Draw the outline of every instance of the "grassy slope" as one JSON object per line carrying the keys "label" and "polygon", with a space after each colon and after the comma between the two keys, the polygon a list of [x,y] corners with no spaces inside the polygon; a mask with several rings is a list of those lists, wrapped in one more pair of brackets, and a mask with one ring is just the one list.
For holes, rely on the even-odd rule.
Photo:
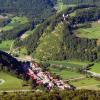
{"label": "grassy slope", "polygon": [[27,89],[27,87],[22,87],[23,80],[22,82],[22,80],[15,77],[6,73],[2,72],[0,72],[0,79],[6,80],[4,81],[6,82],[1,85],[0,86],[0,90],[10,90],[23,89]]}
{"label": "grassy slope", "polygon": [[21,17],[15,16],[17,17],[13,17],[10,23],[5,26],[1,28],[0,29],[0,30],[5,31],[13,29],[13,28],[18,26],[18,25],[27,23],[28,21],[29,20],[25,17]]}
{"label": "grassy slope", "polygon": [[12,40],[8,40],[6,41],[2,41],[2,43],[0,43],[0,50],[7,51],[11,50],[10,49],[10,45],[11,47]]}
{"label": "grassy slope", "polygon": [[47,62],[55,64],[67,65],[70,64],[82,66],[87,64],[89,62],[84,62],[72,60],[68,61],[70,60],[57,61],[49,61],[51,60],[47,61]]}
{"label": "grassy slope", "polygon": [[64,69],[65,70],[60,70],[56,68],[50,67],[49,69],[51,72],[56,74],[57,75],[61,75],[59,76],[63,79],[70,79],[82,77],[83,75],[76,72],[68,71]]}
{"label": "grassy slope", "polygon": [[96,86],[94,85],[100,84],[100,81],[96,80],[92,78],[85,78],[87,79],[83,79],[75,82],[71,82],[71,84],[73,84],[75,86],[80,87],[87,86],[87,88],[90,88],[88,87],[92,85]]}
{"label": "grassy slope", "polygon": [[100,63],[96,63],[94,64],[96,65],[92,66],[91,71],[95,72],[100,74]]}
{"label": "grassy slope", "polygon": [[81,28],[76,31],[77,34],[75,34],[79,37],[83,37],[88,38],[92,39],[91,38],[95,39],[99,39],[100,37],[100,23],[96,22],[91,23],[92,27],[88,28]]}
{"label": "grassy slope", "polygon": [[52,57],[56,57],[57,54],[58,56],[61,50],[61,47],[60,46],[63,39],[63,31],[62,33],[64,25],[63,23],[59,23],[56,27],[54,31],[52,32],[48,31],[50,30],[48,26],[48,28],[46,32],[44,33],[43,34],[40,39],[38,46],[36,49],[36,51],[34,57],[38,59],[46,59],[46,60],[50,58],[51,59],[56,59]]}
{"label": "grassy slope", "polygon": [[[73,71],[69,71],[66,69],[60,70],[59,68],[55,68],[51,67],[49,69],[51,72],[61,76],[61,78],[65,79],[76,78],[83,77],[83,75],[79,73]],[[86,64],[88,64],[84,62],[72,61],[46,61],[49,63],[53,64],[62,65],[66,67],[75,67],[76,68],[81,67]]]}

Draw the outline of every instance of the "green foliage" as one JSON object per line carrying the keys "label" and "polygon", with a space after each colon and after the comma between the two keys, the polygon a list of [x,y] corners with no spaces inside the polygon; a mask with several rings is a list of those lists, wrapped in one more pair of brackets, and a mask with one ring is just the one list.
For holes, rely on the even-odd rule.
{"label": "green foliage", "polygon": [[12,0],[14,1],[10,0],[2,0],[4,1],[0,0],[0,9],[2,9],[1,12],[5,12],[12,13],[18,15],[22,15],[33,16],[41,19],[42,18],[43,19],[47,17],[53,13],[54,11],[53,6],[53,2],[50,0],[37,0],[39,1],[35,0],[29,0],[27,3],[27,0],[20,0],[22,1],[18,0]]}
{"label": "green foliage", "polygon": [[99,100],[100,98],[100,91],[88,90],[84,90],[80,89],[82,90],[68,91],[70,90],[66,91],[60,91],[56,89],[50,92],[44,92],[46,91],[41,92],[41,91],[36,92],[32,92],[24,93],[26,92],[18,93],[1,93],[0,98],[0,99],[5,100],[7,98],[9,99],[7,100],[11,99],[18,100]]}
{"label": "green foliage", "polygon": [[[75,6],[77,7],[72,7],[65,10],[50,17],[45,21],[41,24],[36,27],[31,34],[26,37],[26,38],[19,42],[20,45],[24,45],[26,48],[28,52],[28,54],[32,54],[34,58],[40,59],[43,60],[59,60],[74,59],[85,60],[92,61],[96,60],[98,56],[96,39],[79,38],[74,34],[74,30],[73,26],[76,25],[76,26],[78,25],[74,24],[78,22],[79,24],[82,23],[81,20],[81,18],[82,17],[84,20],[85,20],[84,18],[90,18],[91,12],[93,16],[93,12],[98,9],[96,8],[88,7],[88,6],[83,9],[82,7],[79,7]],[[82,10],[82,14],[84,15],[83,11],[87,12],[85,11],[89,12],[90,15],[84,14],[88,17],[83,17],[81,15],[80,13],[76,13],[76,15],[69,18],[68,19],[67,21],[63,21],[62,14],[72,13],[78,9]],[[84,25],[89,27],[90,24],[86,25]],[[80,18],[77,16],[81,16]],[[89,20],[86,21],[87,23]],[[99,9],[98,12],[99,14]],[[78,20],[79,18],[80,20]],[[84,23],[84,21],[82,22]],[[58,38],[57,36],[58,34]]]}
{"label": "green foliage", "polygon": [[10,23],[1,28],[0,29],[3,33],[3,31],[8,31],[13,29],[14,28],[20,26],[18,25],[22,25],[29,22],[27,17],[22,16],[24,17],[18,16],[20,17],[17,16],[15,17],[13,17],[10,22]]}
{"label": "green foliage", "polygon": [[56,75],[59,75],[61,78],[66,80],[67,78],[67,80],[70,79],[79,78],[83,76],[83,75],[77,72],[71,71],[64,68],[64,69],[57,68],[53,67],[50,67],[49,70],[50,72]]}
{"label": "green foliage", "polygon": [[62,23],[58,24],[58,25],[53,32],[50,32],[49,26],[47,29],[43,34],[40,39],[38,46],[36,49],[34,56],[34,58],[46,60],[50,59],[54,60],[52,59],[62,59],[60,58],[61,52],[61,45],[63,41],[62,42],[63,38],[63,27],[64,27],[63,23]]}
{"label": "green foliage", "polygon": [[12,40],[8,40],[6,41],[2,41],[0,44],[0,50],[7,51],[11,50],[10,49],[10,45],[11,47]]}

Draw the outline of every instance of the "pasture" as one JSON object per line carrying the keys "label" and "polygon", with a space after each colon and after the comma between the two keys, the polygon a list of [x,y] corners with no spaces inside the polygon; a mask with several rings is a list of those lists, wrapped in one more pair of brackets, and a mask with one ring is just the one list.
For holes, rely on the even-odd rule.
{"label": "pasture", "polygon": [[61,69],[63,70],[56,68],[50,67],[49,70],[50,72],[56,75],[59,75],[62,79],[66,80],[67,79],[71,79],[83,77],[84,75],[81,74],[73,71],[69,71],[65,69]]}
{"label": "pasture", "polygon": [[100,89],[99,87],[100,83],[100,81],[98,80],[96,80],[92,78],[87,78],[77,81],[70,82],[71,84],[77,87],[77,89],[93,89],[97,90]]}
{"label": "pasture", "polygon": [[75,31],[77,37],[87,38],[92,39],[99,39],[100,37],[100,23],[96,22],[92,22],[91,25],[91,27],[85,28],[87,27],[82,28],[79,28],[79,29]]}
{"label": "pasture", "polygon": [[92,66],[90,70],[92,71],[100,74],[100,63],[95,63],[94,66]]}
{"label": "pasture", "polygon": [[12,40],[5,40],[7,41],[2,41],[0,44],[0,50],[7,51],[11,50],[10,49],[10,45],[11,47]]}
{"label": "pasture", "polygon": [[12,18],[10,23],[5,26],[0,28],[0,30],[5,31],[12,30],[14,28],[19,26],[20,25],[24,24],[28,22],[28,18],[19,16],[16,16]]}
{"label": "pasture", "polygon": [[87,64],[88,64],[88,62],[84,62],[72,60],[68,60],[58,61],[54,61],[48,60],[47,63],[53,64],[62,65],[66,67],[73,67],[80,68]]}
{"label": "pasture", "polygon": [[24,89],[28,89],[30,87],[23,87],[22,85],[23,81],[20,79],[16,78],[16,77],[5,72],[0,71],[0,79],[3,79],[5,82],[2,84],[0,84],[0,90],[16,90],[20,89],[18,90]]}

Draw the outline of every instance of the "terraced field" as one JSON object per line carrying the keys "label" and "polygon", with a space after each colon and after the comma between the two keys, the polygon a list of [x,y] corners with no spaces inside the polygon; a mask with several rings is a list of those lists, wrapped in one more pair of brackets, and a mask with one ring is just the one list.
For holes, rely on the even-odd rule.
{"label": "terraced field", "polygon": [[62,11],[67,8],[70,7],[76,6],[74,4],[70,4],[68,5],[63,3],[62,0],[57,0],[57,5],[56,3],[57,10],[58,12]]}
{"label": "terraced field", "polygon": [[38,46],[36,49],[36,51],[34,55],[34,58],[41,59],[47,59],[45,60],[50,59],[55,59],[56,55],[59,55],[61,50],[61,45],[64,33],[63,34],[63,30],[64,24],[63,23],[59,23],[56,27],[54,31],[52,32],[51,33],[49,26],[46,31],[47,32],[44,32],[39,41]]}

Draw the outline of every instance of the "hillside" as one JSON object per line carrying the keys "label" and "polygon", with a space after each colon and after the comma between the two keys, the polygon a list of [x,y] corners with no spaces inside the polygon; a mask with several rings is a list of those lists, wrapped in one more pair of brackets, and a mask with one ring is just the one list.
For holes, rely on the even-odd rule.
{"label": "hillside", "polygon": [[[81,38],[76,36],[74,32],[74,31],[77,27],[78,23],[77,26],[75,23],[79,20],[78,24],[79,23],[83,23],[78,19],[82,19],[80,18],[82,17],[78,18],[77,15],[73,16],[69,16],[71,17],[65,20],[64,20],[62,16],[64,12],[65,14],[71,11],[68,9],[61,12],[49,18],[43,23],[36,27],[34,31],[26,38],[20,41],[16,44],[16,46],[19,45],[25,46],[27,50],[27,53],[33,55],[33,58],[37,58],[42,60],[46,59],[45,60],[49,59],[50,60],[64,60],[73,59],[84,60],[93,61],[95,60],[99,57],[98,54],[97,50],[98,48],[96,43],[98,41],[95,39]],[[81,9],[78,7],[75,8],[74,6],[75,11],[77,10],[75,9],[80,9],[82,11],[86,10],[86,8],[81,8]],[[90,13],[92,10],[91,6],[89,11]],[[84,21],[87,18],[89,17],[84,17]],[[89,19],[92,20],[96,20],[94,19]]]}
{"label": "hillside", "polygon": [[50,33],[50,29],[48,26],[47,29],[43,34],[39,40],[38,47],[37,46],[36,50],[34,54],[35,58],[41,59],[45,59],[45,60],[53,58],[51,59],[57,59],[58,57],[58,60],[60,55],[61,57],[62,52],[61,54],[62,50],[61,51],[62,47],[64,34],[63,32],[64,24],[63,23],[59,23],[55,28],[55,30],[51,32]]}
{"label": "hillside", "polygon": [[[91,100],[90,94],[89,94],[92,90],[100,90],[100,67],[99,69],[100,63],[100,33],[99,35],[100,29],[100,9],[99,4],[99,0],[20,0],[0,0],[0,87],[0,96],[9,97],[9,93],[6,92],[12,89],[12,92],[16,91],[24,92],[34,91],[34,95],[38,96],[43,94],[38,94],[41,90],[47,99],[53,92],[53,88],[55,93],[56,93],[56,89],[59,90],[75,90],[77,91],[68,91],[68,100],[69,99],[73,98],[76,92],[75,100],[77,99],[77,93],[80,99],[79,93],[83,91],[83,96],[86,91],[88,92],[89,96],[90,97],[86,96],[85,100]],[[62,98],[67,92],[62,92],[60,95]],[[91,91],[83,90],[77,90],[78,89],[87,89],[91,90]],[[58,94],[53,94],[52,100],[55,95],[57,96]],[[4,90],[3,95],[2,95],[1,91]],[[48,91],[45,95],[45,90]],[[73,93],[73,95],[69,94],[69,93]],[[35,91],[37,91],[36,93],[35,95]],[[60,93],[60,91],[57,92]]]}

